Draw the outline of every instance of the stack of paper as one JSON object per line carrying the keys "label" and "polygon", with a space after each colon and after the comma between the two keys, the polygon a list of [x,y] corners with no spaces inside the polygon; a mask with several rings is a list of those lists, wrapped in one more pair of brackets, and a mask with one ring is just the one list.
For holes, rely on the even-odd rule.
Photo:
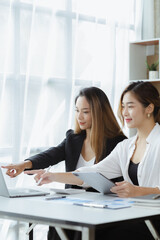
{"label": "stack of paper", "polygon": [[134,202],[134,205],[146,206],[155,207],[159,207],[160,209],[160,194],[156,195],[158,194],[150,194],[152,195],[147,195],[138,197],[130,198],[130,200]]}
{"label": "stack of paper", "polygon": [[90,200],[86,199],[74,198],[73,198],[68,197],[59,199],[54,198],[54,201],[59,201],[79,206],[90,207],[99,208],[114,209],[118,209],[130,207],[133,205],[133,201],[126,199],[116,198],[108,200]]}

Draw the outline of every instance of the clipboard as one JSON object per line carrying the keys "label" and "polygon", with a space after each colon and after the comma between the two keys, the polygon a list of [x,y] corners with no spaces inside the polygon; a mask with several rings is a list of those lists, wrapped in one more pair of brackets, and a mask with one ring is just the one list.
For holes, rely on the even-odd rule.
{"label": "clipboard", "polygon": [[109,179],[100,173],[98,172],[72,172],[73,174],[82,180],[88,185],[95,189],[99,192],[105,194],[110,194],[108,193],[112,194],[110,193],[114,194],[109,190],[114,186],[115,186],[114,182]]}

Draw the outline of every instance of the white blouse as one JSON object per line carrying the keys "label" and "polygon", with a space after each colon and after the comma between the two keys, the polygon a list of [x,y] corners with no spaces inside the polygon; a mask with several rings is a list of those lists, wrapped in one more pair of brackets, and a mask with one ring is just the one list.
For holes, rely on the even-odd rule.
{"label": "white blouse", "polygon": [[[111,153],[111,154],[104,159],[100,162],[90,167],[79,168],[78,171],[85,172],[100,172],[105,176],[109,178],[117,178],[115,177],[123,176],[126,181],[133,183],[129,177],[128,173],[128,169],[131,157],[135,148],[135,144],[137,136],[126,139],[119,143],[117,145]],[[146,139],[147,145],[143,158],[139,164],[138,169],[137,175],[139,186],[148,187],[160,187],[160,126],[157,122],[155,126],[152,130]]]}
{"label": "white blouse", "polygon": [[87,161],[83,158],[82,154],[81,153],[79,159],[77,163],[76,169],[82,167],[86,167],[94,165],[95,159],[95,158],[94,156],[91,160]]}

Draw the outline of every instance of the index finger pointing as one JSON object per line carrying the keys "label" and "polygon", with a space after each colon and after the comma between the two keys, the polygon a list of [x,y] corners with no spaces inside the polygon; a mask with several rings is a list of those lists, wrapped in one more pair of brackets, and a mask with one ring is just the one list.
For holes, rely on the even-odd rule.
{"label": "index finger pointing", "polygon": [[14,169],[14,165],[9,165],[7,166],[1,166],[1,168],[8,169],[9,170]]}

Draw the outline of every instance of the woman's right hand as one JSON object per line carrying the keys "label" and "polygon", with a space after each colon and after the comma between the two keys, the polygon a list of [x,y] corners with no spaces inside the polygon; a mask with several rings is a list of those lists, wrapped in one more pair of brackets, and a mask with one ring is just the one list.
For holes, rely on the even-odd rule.
{"label": "woman's right hand", "polygon": [[[2,168],[7,169],[6,174],[12,178],[16,177],[17,176],[23,172],[27,167],[28,169],[27,165],[30,165],[31,162],[29,161],[25,161],[27,162],[23,162],[18,164],[12,164],[5,166],[1,166]],[[31,166],[30,167],[31,169]]]}

